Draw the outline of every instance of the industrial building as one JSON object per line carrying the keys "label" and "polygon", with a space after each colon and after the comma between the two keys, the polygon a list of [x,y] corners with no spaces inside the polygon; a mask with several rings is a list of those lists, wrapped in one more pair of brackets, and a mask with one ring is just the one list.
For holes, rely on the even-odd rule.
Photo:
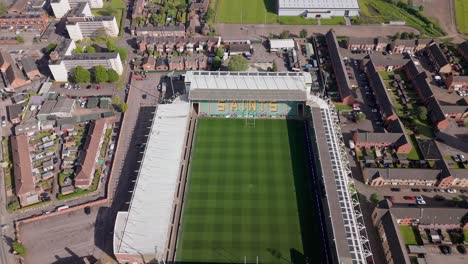
{"label": "industrial building", "polygon": [[278,0],[278,16],[303,16],[307,18],[329,18],[337,16],[344,16],[349,17],[354,16],[358,16],[360,8],[357,0]]}

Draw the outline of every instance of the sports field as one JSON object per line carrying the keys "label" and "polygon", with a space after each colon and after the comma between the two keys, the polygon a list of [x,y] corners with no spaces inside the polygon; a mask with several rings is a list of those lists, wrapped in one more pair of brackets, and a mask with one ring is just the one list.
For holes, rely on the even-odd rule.
{"label": "sports field", "polygon": [[468,1],[466,0],[455,0],[455,4],[456,20],[458,28],[459,31],[464,34],[468,35]]}
{"label": "sports field", "polygon": [[275,0],[218,0],[218,7],[216,21],[220,23],[242,23],[246,24],[253,23],[259,24],[268,23],[277,23],[277,15],[275,12]]}
{"label": "sports field", "polygon": [[320,259],[320,231],[307,185],[308,170],[305,157],[303,122],[287,120],[256,120],[255,125],[247,125],[243,119],[200,119],[197,127],[183,213],[176,254],[176,260],[180,263],[244,263],[244,256],[247,263],[255,263],[258,255],[259,263],[305,263],[305,256],[316,260]]}

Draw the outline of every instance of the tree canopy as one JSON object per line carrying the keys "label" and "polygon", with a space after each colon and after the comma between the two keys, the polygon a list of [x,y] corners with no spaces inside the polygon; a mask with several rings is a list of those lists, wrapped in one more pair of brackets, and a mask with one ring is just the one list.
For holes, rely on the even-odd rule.
{"label": "tree canopy", "polygon": [[228,64],[228,70],[231,71],[246,71],[248,68],[248,61],[244,56],[240,55],[236,55],[231,57]]}
{"label": "tree canopy", "polygon": [[220,47],[219,46],[216,50],[215,55],[216,56],[222,59],[224,56],[224,49]]}
{"label": "tree canopy", "polygon": [[108,75],[107,69],[103,66],[101,65],[99,65],[95,67],[94,72],[94,82],[97,83],[107,82],[109,78]]}
{"label": "tree canopy", "polygon": [[110,68],[107,70],[108,78],[108,82],[112,82],[110,83],[117,82],[119,80],[119,76],[117,72],[114,69]]}
{"label": "tree canopy", "polygon": [[96,49],[92,46],[87,46],[85,51],[87,52],[85,53],[96,53]]}
{"label": "tree canopy", "polygon": [[91,76],[90,72],[81,66],[77,66],[74,71],[73,76],[73,81],[76,83],[87,83],[91,82]]}

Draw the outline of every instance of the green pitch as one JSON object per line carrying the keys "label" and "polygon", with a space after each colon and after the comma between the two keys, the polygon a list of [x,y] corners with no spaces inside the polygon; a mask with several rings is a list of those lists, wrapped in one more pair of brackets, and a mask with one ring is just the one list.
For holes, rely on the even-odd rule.
{"label": "green pitch", "polygon": [[276,9],[275,4],[276,0],[267,0],[269,1],[261,0],[217,0],[218,2],[216,22],[221,23],[242,23],[246,24],[251,23],[276,23],[277,21]]}
{"label": "green pitch", "polygon": [[303,122],[287,120],[256,120],[255,126],[246,124],[244,119],[200,119],[192,152],[192,159],[176,256],[178,263],[244,263],[244,255],[247,259],[247,263],[255,263],[257,255],[260,263],[304,263],[307,256],[312,260],[319,260],[320,230],[307,186],[308,173],[304,145]]}
{"label": "green pitch", "polygon": [[456,0],[455,2],[456,20],[459,31],[464,34],[468,34],[468,1],[464,0]]}

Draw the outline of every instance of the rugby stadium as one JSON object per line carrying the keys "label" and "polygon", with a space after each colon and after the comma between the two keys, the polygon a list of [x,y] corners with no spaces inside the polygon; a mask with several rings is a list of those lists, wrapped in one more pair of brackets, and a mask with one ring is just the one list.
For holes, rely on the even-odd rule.
{"label": "rugby stadium", "polygon": [[231,72],[190,71],[185,74],[186,93],[171,104],[157,105],[128,211],[119,212],[115,223],[113,249],[119,263],[149,263],[153,261],[167,263],[365,263],[372,262],[372,256],[358,201],[354,189],[334,106],[327,101],[310,93],[312,79],[309,73]]}

